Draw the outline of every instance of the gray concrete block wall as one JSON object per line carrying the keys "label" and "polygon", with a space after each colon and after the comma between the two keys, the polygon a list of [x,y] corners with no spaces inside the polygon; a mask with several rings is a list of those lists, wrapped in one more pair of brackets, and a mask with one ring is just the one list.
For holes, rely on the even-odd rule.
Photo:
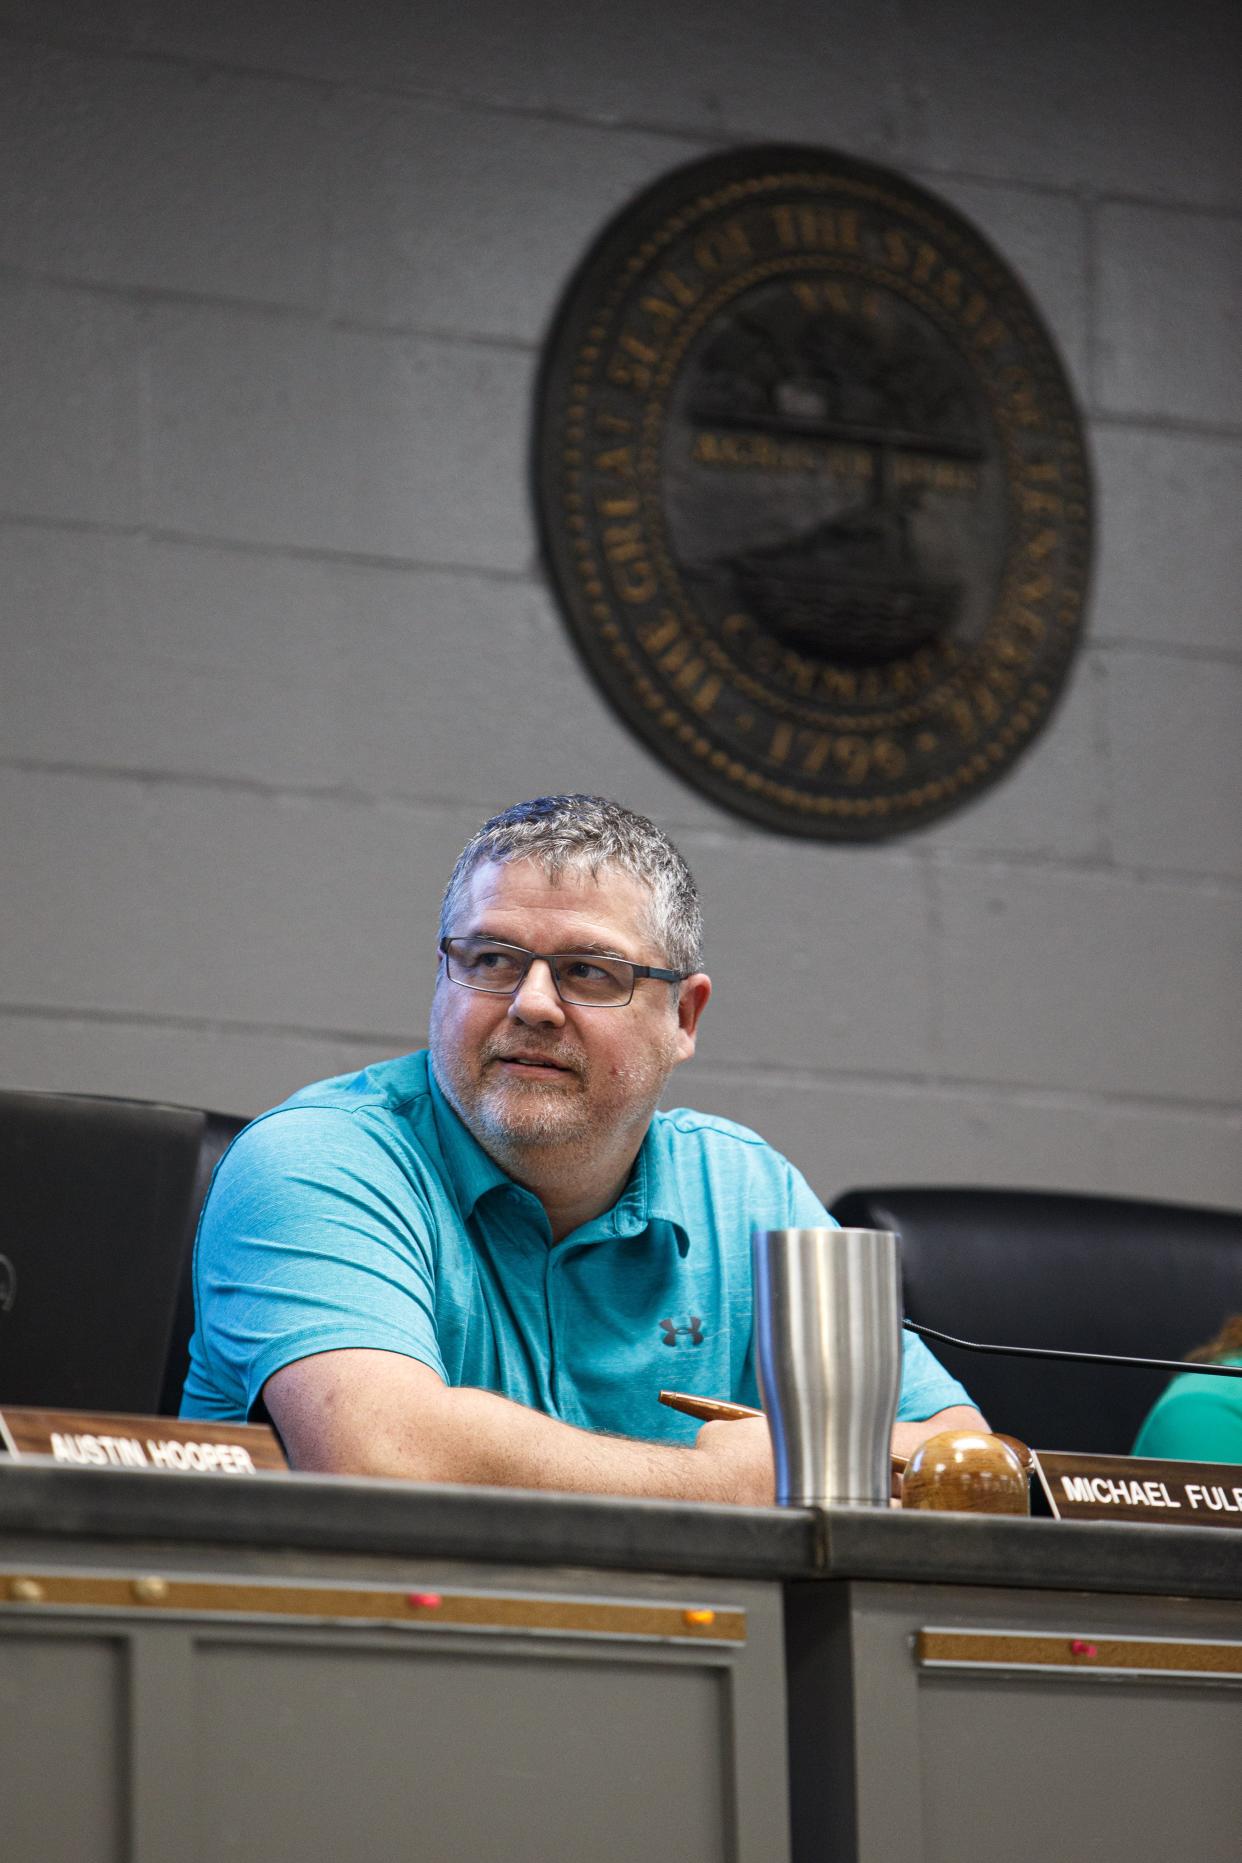
{"label": "gray concrete block wall", "polygon": [[[399,1],[0,0],[0,352],[8,359],[0,477],[0,1081],[257,1109],[304,1081],[422,1039],[439,885],[461,839],[494,806],[548,788],[597,787],[657,816],[683,843],[705,891],[716,994],[697,1057],[672,1094],[760,1127],[827,1193],[874,1180],[1024,1182],[1242,1205],[1242,769],[1240,285],[1242,148],[1236,105],[1242,14],[1227,0],[979,9],[963,0],[604,7],[474,0],[438,17]],[[585,676],[540,574],[527,478],[531,390],[541,341],[569,272],[604,219],[648,179],[712,147],[782,137],[890,162],[958,205],[1021,273],[1057,338],[1090,426],[1101,527],[1089,638],[1052,725],[1001,786],[928,832],[873,849],[797,843],[738,823],[665,771],[622,726]]]}

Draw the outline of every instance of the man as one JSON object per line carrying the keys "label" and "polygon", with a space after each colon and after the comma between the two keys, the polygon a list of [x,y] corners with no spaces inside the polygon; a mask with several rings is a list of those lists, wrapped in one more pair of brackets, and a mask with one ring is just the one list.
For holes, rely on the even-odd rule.
{"label": "man", "polygon": [[[564,795],[515,806],[485,824],[463,850],[445,893],[428,1050],[306,1089],[246,1129],[220,1165],[200,1228],[195,1267],[197,1319],[183,1409],[189,1415],[237,1419],[267,1410],[297,1468],[577,1491],[764,1503],[774,1494],[770,1448],[763,1420],[694,1426],[656,1401],[661,1384],[757,1403],[751,1356],[750,1229],[828,1223],[806,1181],[752,1132],[706,1115],[655,1111],[671,1069],[690,1058],[712,985],[701,967],[701,918],[695,885],[679,853],[649,821],[600,798]],[[936,1429],[983,1425],[967,1395],[909,1334],[894,1449],[905,1453]]]}

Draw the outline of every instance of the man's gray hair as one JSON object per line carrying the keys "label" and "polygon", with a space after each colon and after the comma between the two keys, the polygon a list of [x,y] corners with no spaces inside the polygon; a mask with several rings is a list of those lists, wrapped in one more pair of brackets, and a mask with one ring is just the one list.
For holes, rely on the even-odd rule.
{"label": "man's gray hair", "polygon": [[702,914],[696,885],[683,857],[664,833],[645,817],[603,798],[580,793],[538,798],[514,805],[486,821],[467,842],[449,880],[441,906],[440,935],[451,936],[454,918],[471,874],[479,864],[534,859],[554,884],[566,868],[588,872],[597,879],[605,869],[615,869],[639,881],[649,890],[648,929],[668,966],[688,974],[702,967]]}

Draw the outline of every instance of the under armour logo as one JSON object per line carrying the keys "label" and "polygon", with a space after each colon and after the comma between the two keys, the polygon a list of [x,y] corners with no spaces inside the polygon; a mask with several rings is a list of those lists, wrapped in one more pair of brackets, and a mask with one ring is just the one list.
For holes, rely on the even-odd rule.
{"label": "under armour logo", "polygon": [[663,1336],[663,1344],[669,1347],[675,1347],[680,1336],[688,1336],[692,1345],[697,1346],[703,1344],[704,1336],[700,1315],[691,1314],[688,1325],[678,1326],[673,1319],[666,1318],[659,1321]]}

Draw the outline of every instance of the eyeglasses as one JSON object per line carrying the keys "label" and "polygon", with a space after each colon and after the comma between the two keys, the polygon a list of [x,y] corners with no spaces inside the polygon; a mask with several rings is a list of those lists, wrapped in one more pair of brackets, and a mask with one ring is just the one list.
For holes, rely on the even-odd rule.
{"label": "eyeglasses", "polygon": [[535,960],[547,963],[560,1000],[575,1006],[620,1007],[631,1002],[636,979],[647,977],[672,983],[682,982],[688,973],[635,963],[620,958],[580,952],[541,953],[477,936],[441,938],[439,948],[446,958],[447,975],[452,982],[480,992],[508,996],[516,994]]}

